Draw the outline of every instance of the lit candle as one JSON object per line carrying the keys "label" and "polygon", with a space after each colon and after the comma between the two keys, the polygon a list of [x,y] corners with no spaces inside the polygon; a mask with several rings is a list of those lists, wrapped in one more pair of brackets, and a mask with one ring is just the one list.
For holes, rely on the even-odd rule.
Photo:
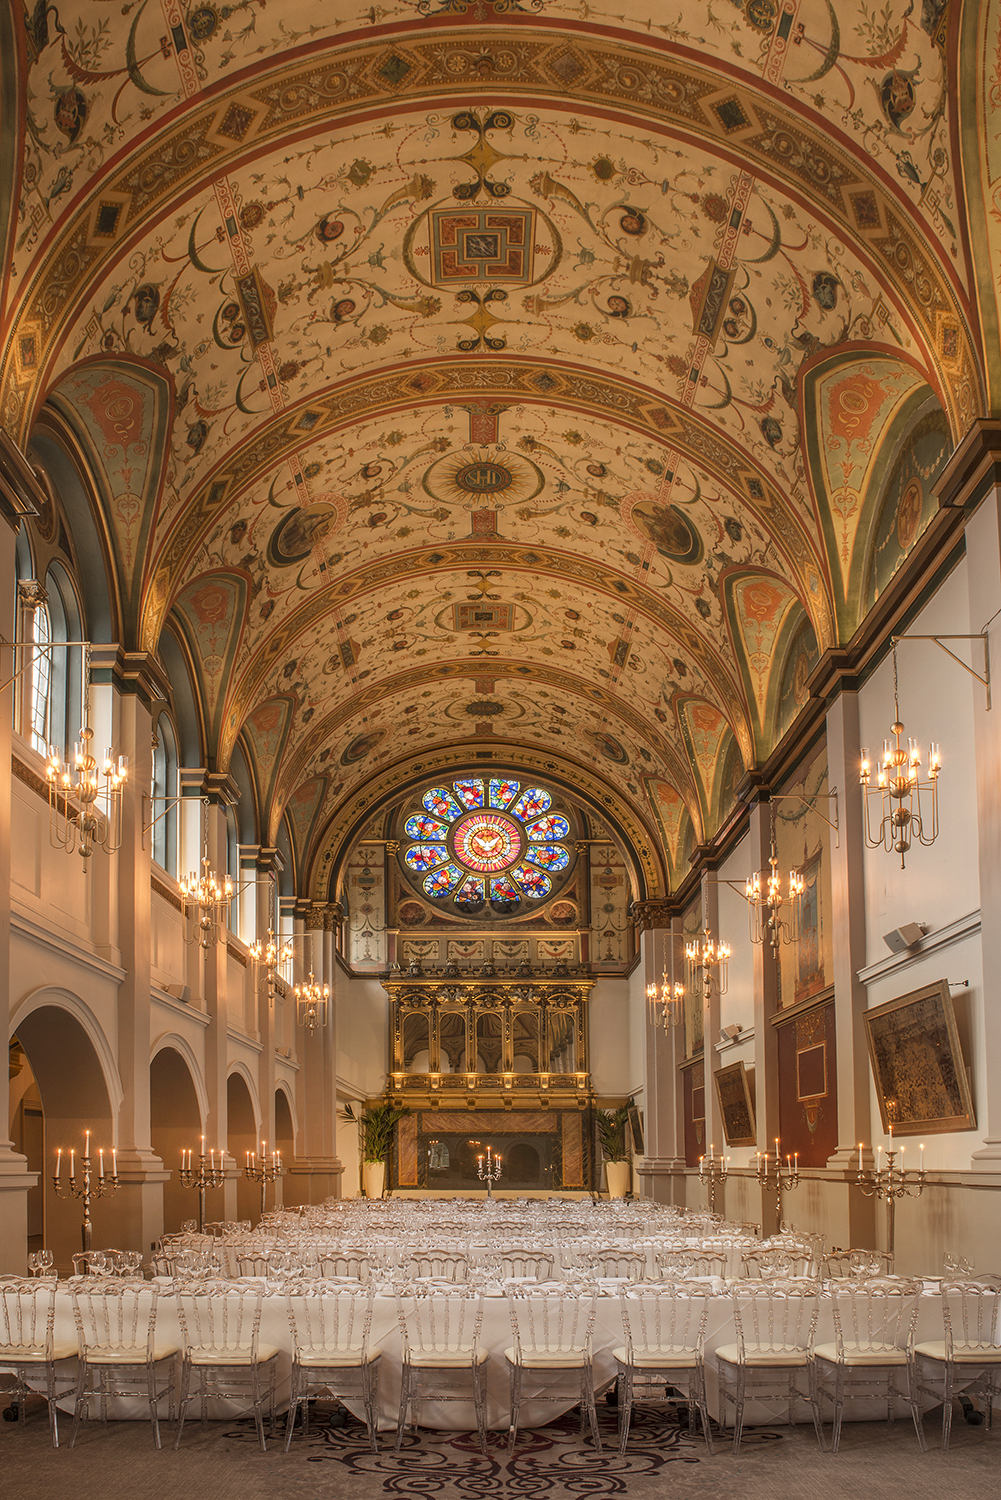
{"label": "lit candle", "polygon": [[924,1171],[923,1162],[924,1144],[922,1143],[919,1148],[920,1152],[919,1167],[922,1172]]}
{"label": "lit candle", "polygon": [[85,1156],[88,1160],[90,1156],[90,1130],[85,1130]]}
{"label": "lit candle", "polygon": [[55,1176],[56,1181],[58,1182],[60,1176],[62,1148],[58,1148],[57,1153],[57,1160]]}
{"label": "lit candle", "polygon": [[710,1142],[710,1161],[714,1160],[714,1143]]}
{"label": "lit candle", "polygon": [[892,1120],[888,1126],[889,1140],[892,1148],[893,1133]]}
{"label": "lit candle", "polygon": [[71,1148],[70,1157],[71,1155],[70,1170],[70,1178],[71,1184],[75,1179],[75,1148]]}
{"label": "lit candle", "polygon": [[705,1158],[703,1154],[699,1159],[699,1166],[701,1171]]}
{"label": "lit candle", "polygon": [[482,1168],[484,1158],[481,1153],[477,1158],[478,1163],[478,1167]]}
{"label": "lit candle", "polygon": [[858,1170],[860,1174],[863,1169],[863,1147],[862,1143],[859,1143],[859,1159]]}
{"label": "lit candle", "polygon": [[798,1151],[794,1155],[794,1169],[798,1172]]}
{"label": "lit candle", "polygon": [[204,1145],[205,1137],[203,1133],[201,1136],[201,1156],[204,1157]]}
{"label": "lit candle", "polygon": [[99,1177],[102,1182],[105,1176],[104,1163],[104,1156],[103,1147],[99,1151]]}
{"label": "lit candle", "polygon": [[117,1148],[112,1147],[112,1173],[113,1177],[117,1178]]}
{"label": "lit candle", "polygon": [[251,1154],[248,1149],[246,1152],[246,1163],[248,1170],[251,1163]]}
{"label": "lit candle", "polygon": [[499,1168],[501,1164],[502,1157],[499,1153],[495,1158],[495,1166]]}

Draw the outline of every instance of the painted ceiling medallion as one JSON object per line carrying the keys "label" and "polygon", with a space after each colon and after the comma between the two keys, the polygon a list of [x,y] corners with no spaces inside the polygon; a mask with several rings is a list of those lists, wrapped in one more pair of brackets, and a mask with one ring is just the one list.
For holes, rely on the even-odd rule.
{"label": "painted ceiling medallion", "polygon": [[506,870],[516,863],[522,848],[522,838],[518,826],[510,819],[498,813],[473,813],[457,827],[454,837],[455,856],[469,869],[485,873],[494,873]]}
{"label": "painted ceiling medallion", "polygon": [[495,506],[510,502],[524,502],[535,498],[544,489],[545,481],[542,471],[522,455],[490,447],[478,451],[469,448],[448,454],[429,467],[424,474],[423,489],[436,500],[478,508],[483,505]]}

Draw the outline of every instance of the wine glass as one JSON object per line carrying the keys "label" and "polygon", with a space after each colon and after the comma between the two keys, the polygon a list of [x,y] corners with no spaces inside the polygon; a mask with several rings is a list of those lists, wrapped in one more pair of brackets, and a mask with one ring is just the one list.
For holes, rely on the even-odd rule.
{"label": "wine glass", "polygon": [[53,1262],[53,1254],[51,1250],[42,1249],[28,1254],[28,1267],[33,1277],[49,1275]]}

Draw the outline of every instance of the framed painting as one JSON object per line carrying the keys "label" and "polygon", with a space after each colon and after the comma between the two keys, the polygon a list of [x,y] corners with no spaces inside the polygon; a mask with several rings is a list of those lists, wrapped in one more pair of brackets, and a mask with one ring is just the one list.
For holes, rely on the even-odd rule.
{"label": "framed painting", "polygon": [[975,1129],[976,1120],[948,982],[939,980],[866,1012],[864,1017],[871,1064],[884,1132],[892,1124],[895,1135],[932,1134]]}
{"label": "framed painting", "polygon": [[743,1062],[737,1062],[716,1071],[713,1075],[727,1146],[754,1146],[756,1142],[756,1130],[754,1104],[748,1077]]}
{"label": "framed painting", "polygon": [[634,1156],[640,1157],[645,1155],[643,1119],[643,1113],[637,1106],[630,1106],[628,1120]]}

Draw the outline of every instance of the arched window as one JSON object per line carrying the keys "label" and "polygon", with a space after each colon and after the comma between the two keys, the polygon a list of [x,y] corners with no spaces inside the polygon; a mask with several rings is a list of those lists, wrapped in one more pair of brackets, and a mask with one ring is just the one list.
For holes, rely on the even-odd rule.
{"label": "arched window", "polygon": [[34,749],[43,756],[47,756],[50,743],[51,652],[47,649],[52,641],[51,621],[47,604],[39,603],[31,613],[31,639],[35,644],[35,649],[31,654],[31,666],[26,675],[28,679],[28,739]]}
{"label": "arched window", "polygon": [[161,713],[154,727],[152,796],[154,825],[153,832],[153,857],[163,869],[176,877],[178,865],[178,808],[175,800],[177,796],[177,742],[172,723],[166,714]]}
{"label": "arched window", "polygon": [[[226,810],[227,856],[227,872],[232,880],[234,892],[238,893],[240,878],[239,842],[239,828],[235,809],[230,805]],[[235,895],[228,908],[228,924],[231,931],[239,932],[239,901]]]}
{"label": "arched window", "polygon": [[[82,646],[74,645],[66,649],[57,649],[50,652],[48,741],[66,758],[76,740],[82,723],[84,654]],[[83,634],[80,610],[75,588],[65,568],[57,562],[53,562],[46,573],[45,584],[48,597],[49,626],[53,643],[80,642]]]}

